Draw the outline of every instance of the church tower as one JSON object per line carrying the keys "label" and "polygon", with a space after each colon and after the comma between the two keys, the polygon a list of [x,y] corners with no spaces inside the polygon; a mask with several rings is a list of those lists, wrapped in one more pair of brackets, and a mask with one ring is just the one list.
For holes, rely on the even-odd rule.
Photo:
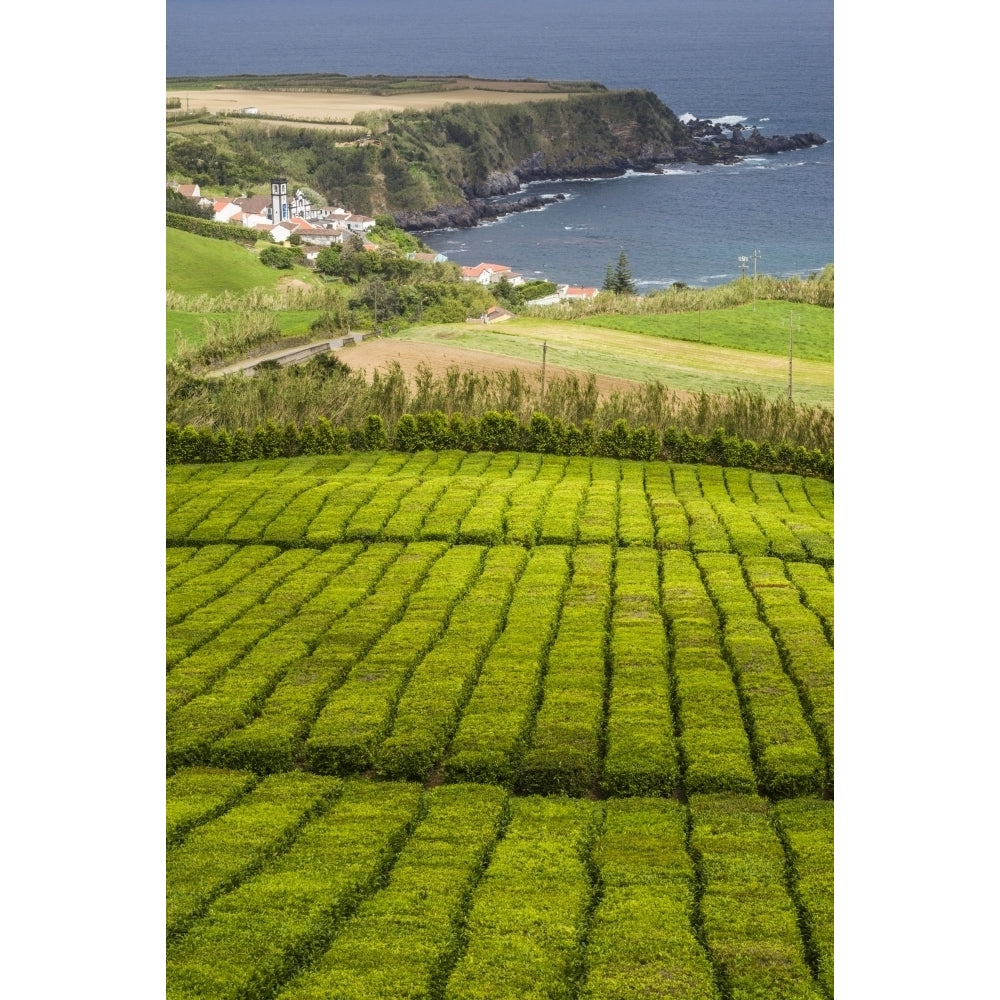
{"label": "church tower", "polygon": [[271,182],[271,218],[272,224],[276,224],[289,218],[289,213],[287,199],[287,183],[285,178],[273,178]]}

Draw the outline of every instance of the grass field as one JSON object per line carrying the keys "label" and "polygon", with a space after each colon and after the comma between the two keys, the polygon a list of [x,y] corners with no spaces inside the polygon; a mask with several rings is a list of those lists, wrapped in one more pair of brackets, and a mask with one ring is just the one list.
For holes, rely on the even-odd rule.
{"label": "grass field", "polygon": [[833,362],[834,316],[832,309],[806,304],[771,301],[760,302],[731,309],[667,314],[655,316],[623,316],[613,315],[580,319],[586,325],[676,340],[691,341],[787,357],[791,325],[793,357],[797,359],[825,362]]}
{"label": "grass field", "polygon": [[[192,296],[218,294],[222,291],[243,292],[258,288],[272,289],[278,287],[284,272],[262,265],[254,252],[240,245],[223,240],[210,239],[167,227],[166,232],[166,289]],[[303,268],[300,273],[304,276],[312,274]]]}
{"label": "grass field", "polygon": [[833,995],[833,485],[825,481],[713,467],[510,453],[366,453],[167,468],[167,997],[393,998],[662,997],[749,1000],[771,997],[829,1000]]}
{"label": "grass field", "polygon": [[[728,347],[709,340],[708,330],[702,343],[671,339],[646,331],[632,332],[576,321],[551,321],[523,318],[490,327],[473,324],[427,325],[408,327],[393,338],[421,343],[445,343],[449,346],[541,363],[542,343],[547,344],[546,363],[577,371],[621,378],[641,383],[659,381],[676,390],[727,393],[741,386],[759,390],[772,399],[787,392],[788,367],[787,348],[784,356]],[[798,359],[793,364],[793,395],[796,402],[833,408],[833,361]],[[637,323],[653,327],[661,321],[676,320],[677,316],[631,318]],[[629,322],[629,317],[609,317],[608,322]],[[775,314],[788,307],[783,303],[774,303]],[[720,333],[717,340],[726,340],[726,333]]]}
{"label": "grass field", "polygon": [[593,93],[594,84],[552,84],[542,81],[501,81],[466,78],[430,78],[340,79],[312,80],[308,78],[283,81],[277,78],[260,78],[249,88],[239,80],[172,80],[167,83],[167,97],[180,97],[183,109],[204,109],[213,114],[238,112],[247,107],[255,107],[262,118],[272,117],[309,122],[351,123],[357,114],[374,111],[430,110],[457,103],[510,104],[541,100],[565,100],[573,93]]}

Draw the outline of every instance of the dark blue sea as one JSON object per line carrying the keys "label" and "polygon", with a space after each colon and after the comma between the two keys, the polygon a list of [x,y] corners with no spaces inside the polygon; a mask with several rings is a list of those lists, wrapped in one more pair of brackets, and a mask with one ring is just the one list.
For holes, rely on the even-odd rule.
{"label": "dark blue sea", "polygon": [[652,291],[677,281],[702,286],[727,282],[740,274],[738,259],[759,252],[758,271],[775,275],[808,274],[834,261],[833,0],[631,0],[626,4],[588,0],[511,0],[491,7],[452,0],[325,0],[166,0],[167,76],[331,72],[350,74],[459,74],[510,79],[589,79],[614,88],[651,89],[674,113],[742,121],[768,135],[815,131],[830,141],[803,151],[749,159],[739,165],[672,169],[662,174],[532,185],[533,193],[564,193],[567,199],[539,211],[515,214],[476,229],[423,234],[424,241],[460,264],[505,263],[524,274],[572,284],[601,286],[607,269],[623,248],[640,291]]}

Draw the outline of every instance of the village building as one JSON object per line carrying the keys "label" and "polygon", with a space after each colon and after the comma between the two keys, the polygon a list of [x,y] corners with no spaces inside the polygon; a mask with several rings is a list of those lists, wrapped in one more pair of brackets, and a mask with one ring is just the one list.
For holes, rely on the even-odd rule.
{"label": "village building", "polygon": [[508,266],[499,264],[482,262],[474,267],[462,266],[461,271],[462,280],[478,283],[485,286],[496,283],[505,278],[513,285],[525,284],[523,276],[517,274]]}

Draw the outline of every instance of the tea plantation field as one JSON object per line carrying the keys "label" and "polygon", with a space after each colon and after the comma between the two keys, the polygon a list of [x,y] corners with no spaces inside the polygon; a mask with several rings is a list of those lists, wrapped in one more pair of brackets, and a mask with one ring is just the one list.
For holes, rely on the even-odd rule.
{"label": "tea plantation field", "polygon": [[435,1000],[663,997],[739,1000],[833,998],[833,485],[827,481],[720,467],[515,453],[364,453],[167,468],[166,538],[167,997],[171,998],[431,998]]}

